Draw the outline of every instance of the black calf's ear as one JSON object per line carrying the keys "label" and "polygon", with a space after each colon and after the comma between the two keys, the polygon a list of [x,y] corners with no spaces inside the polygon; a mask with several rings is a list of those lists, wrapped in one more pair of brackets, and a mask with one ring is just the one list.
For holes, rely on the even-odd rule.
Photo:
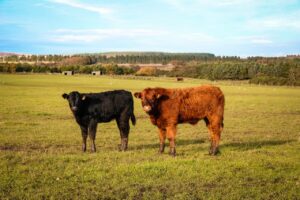
{"label": "black calf's ear", "polygon": [[69,95],[65,93],[61,95],[63,96],[62,97],[65,99],[67,99]]}
{"label": "black calf's ear", "polygon": [[141,98],[141,93],[140,92],[136,92],[135,94],[134,92],[134,96],[137,98]]}

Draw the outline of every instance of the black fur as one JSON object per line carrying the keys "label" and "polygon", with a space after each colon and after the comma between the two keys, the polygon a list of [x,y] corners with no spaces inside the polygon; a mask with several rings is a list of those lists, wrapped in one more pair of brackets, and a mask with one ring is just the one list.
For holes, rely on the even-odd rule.
{"label": "black fur", "polygon": [[63,94],[62,97],[68,100],[70,108],[75,118],[81,129],[82,137],[83,141],[82,150],[86,152],[86,141],[88,134],[91,141],[91,148],[92,152],[96,152],[95,141],[96,134],[97,128],[97,123],[105,122],[109,122],[115,118],[120,132],[121,141],[120,150],[123,151],[127,150],[128,144],[128,137],[130,128],[129,123],[129,119],[131,119],[133,125],[135,125],[136,121],[134,114],[134,110],[132,94],[130,92],[123,90],[116,90],[114,91],[110,91],[99,93],[81,93],[74,91],[68,94]]}

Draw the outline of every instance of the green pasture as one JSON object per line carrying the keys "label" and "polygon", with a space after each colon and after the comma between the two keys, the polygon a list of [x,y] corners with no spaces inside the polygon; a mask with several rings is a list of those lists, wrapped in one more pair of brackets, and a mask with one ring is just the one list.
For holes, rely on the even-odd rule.
{"label": "green pasture", "polygon": [[[278,87],[251,85],[245,82],[234,82],[228,81],[212,82],[194,79],[187,79],[183,82],[177,82],[171,78],[136,79],[132,77],[108,77],[45,75],[16,75],[0,74],[0,199],[166,199],[295,199],[300,199],[300,87]],[[168,150],[162,155],[158,155],[158,129],[151,124],[148,116],[142,111],[140,101],[135,98],[135,113],[137,120],[136,126],[131,126],[129,138],[129,148],[127,152],[118,152],[119,134],[115,121],[104,124],[99,124],[96,139],[97,153],[90,153],[89,144],[87,153],[81,153],[81,136],[79,128],[74,120],[66,100],[62,99],[61,94],[75,90],[82,92],[98,92],[117,89],[124,89],[134,92],[139,91],[146,87],[153,87],[157,86],[170,88],[195,86],[208,83],[219,86],[225,94],[225,125],[220,144],[221,154],[214,157],[207,155],[209,147],[209,135],[203,121],[194,126],[185,124],[178,126],[177,143],[177,158],[169,157]]]}

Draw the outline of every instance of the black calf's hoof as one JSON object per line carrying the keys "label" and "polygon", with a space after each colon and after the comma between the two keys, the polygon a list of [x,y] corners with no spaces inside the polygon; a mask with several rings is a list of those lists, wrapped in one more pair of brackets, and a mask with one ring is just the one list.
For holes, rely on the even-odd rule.
{"label": "black calf's hoof", "polygon": [[92,148],[91,151],[93,153],[97,152],[96,151],[96,148]]}
{"label": "black calf's hoof", "polygon": [[127,148],[123,147],[120,143],[118,146],[118,148],[120,152],[125,151],[127,151]]}
{"label": "black calf's hoof", "polygon": [[86,152],[86,145],[83,144],[82,147],[82,151],[85,152]]}
{"label": "black calf's hoof", "polygon": [[122,151],[122,149],[121,144],[118,144],[118,150],[121,151]]}

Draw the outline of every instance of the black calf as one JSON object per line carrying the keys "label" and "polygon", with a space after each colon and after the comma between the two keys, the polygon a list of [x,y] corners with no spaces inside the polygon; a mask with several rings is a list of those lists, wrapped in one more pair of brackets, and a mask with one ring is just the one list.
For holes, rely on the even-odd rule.
{"label": "black calf", "polygon": [[120,150],[125,151],[128,146],[128,137],[130,128],[129,123],[129,119],[131,119],[133,125],[135,125],[136,121],[134,114],[134,110],[132,94],[130,92],[123,90],[116,90],[114,91],[110,91],[99,93],[81,93],[74,91],[68,94],[63,94],[62,97],[68,100],[70,108],[75,118],[81,129],[82,136],[83,142],[82,150],[86,152],[86,143],[88,134],[91,142],[91,148],[92,152],[96,152],[95,141],[96,134],[97,128],[97,123],[105,122],[109,122],[115,118],[120,132],[121,141]]}

